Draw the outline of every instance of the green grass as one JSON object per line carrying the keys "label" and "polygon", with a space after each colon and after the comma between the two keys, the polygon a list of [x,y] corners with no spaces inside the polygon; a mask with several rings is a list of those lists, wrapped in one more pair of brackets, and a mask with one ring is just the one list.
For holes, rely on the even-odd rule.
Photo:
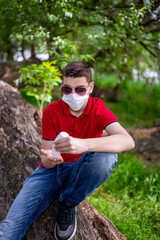
{"label": "green grass", "polygon": [[121,117],[120,118],[120,122],[121,122],[127,127],[133,126],[134,127],[149,127],[156,123],[160,117],[160,85],[156,84],[152,86],[146,83],[142,82],[137,82],[129,81],[127,82],[122,84],[120,89],[120,93],[118,97],[118,102],[113,104],[114,103],[109,103],[111,110],[116,112],[117,116]]}
{"label": "green grass", "polygon": [[[106,105],[118,118],[121,124],[126,128],[131,127],[150,127],[160,119],[160,84],[151,84],[144,82],[140,81],[134,82],[136,81],[127,80],[120,83],[120,90],[118,95],[117,102],[112,103],[107,101],[103,99],[106,103]],[[113,75],[103,76],[98,75],[95,83],[103,88],[114,88],[118,82],[118,79]]]}
{"label": "green grass", "polygon": [[122,233],[130,240],[156,240],[160,239],[160,207],[159,198],[160,190],[159,185],[160,181],[159,172],[160,174],[160,169],[158,166],[153,168],[148,166],[142,161],[141,157],[133,153],[130,152],[126,153],[121,153],[118,163],[114,171],[109,179],[91,196],[89,198],[90,203],[100,212],[107,216],[115,225],[121,233]]}

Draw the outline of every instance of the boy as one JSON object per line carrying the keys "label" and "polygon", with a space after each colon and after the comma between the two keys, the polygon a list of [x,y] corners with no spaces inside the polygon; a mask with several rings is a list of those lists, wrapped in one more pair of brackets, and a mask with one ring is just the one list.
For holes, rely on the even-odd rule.
{"label": "boy", "polygon": [[[69,240],[75,235],[77,226],[76,206],[108,179],[117,163],[118,159],[118,152],[129,150],[134,148],[134,141],[124,128],[119,124],[117,119],[111,111],[106,108],[102,100],[98,98],[91,98],[90,95],[93,90],[94,84],[91,80],[91,69],[85,62],[73,61],[66,66],[63,72],[62,91],[63,95],[62,99],[48,105],[43,112],[42,123],[42,147],[41,151],[42,155],[41,159],[42,163],[25,181],[22,189],[13,203],[6,218],[0,225],[0,240],[20,240],[26,233],[32,222],[58,197],[59,199],[59,211],[56,223],[54,229],[54,235],[56,240]],[[54,141],[56,137],[61,131],[67,132],[70,136]],[[62,154],[58,157],[52,157],[51,152],[53,143],[56,151]],[[104,128],[108,135],[101,138]]]}

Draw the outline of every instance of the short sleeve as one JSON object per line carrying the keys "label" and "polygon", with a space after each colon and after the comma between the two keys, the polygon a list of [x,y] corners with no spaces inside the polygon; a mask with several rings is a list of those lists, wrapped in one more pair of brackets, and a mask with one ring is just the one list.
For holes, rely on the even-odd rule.
{"label": "short sleeve", "polygon": [[49,105],[44,109],[42,117],[42,139],[47,140],[54,140],[56,137],[56,132],[54,122],[53,123],[54,115],[53,117],[54,111],[51,115],[51,111]]}
{"label": "short sleeve", "polygon": [[101,126],[102,129],[104,129],[110,124],[114,122],[118,122],[118,120],[116,116],[107,108],[102,100],[101,99],[102,103],[101,101],[101,106],[99,114],[99,119]]}

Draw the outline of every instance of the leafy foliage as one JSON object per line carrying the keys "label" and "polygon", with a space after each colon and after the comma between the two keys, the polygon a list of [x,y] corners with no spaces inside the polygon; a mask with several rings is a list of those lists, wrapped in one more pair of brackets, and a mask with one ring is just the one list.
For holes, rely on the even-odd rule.
{"label": "leafy foliage", "polygon": [[52,62],[46,61],[48,62],[43,62],[39,65],[35,64],[21,68],[20,71],[21,75],[20,78],[15,81],[17,85],[21,83],[22,82],[24,82],[26,86],[24,90],[22,91],[25,91],[27,96],[32,96],[37,100],[40,110],[41,114],[42,113],[43,107],[44,102],[51,102],[52,95],[51,94],[54,87],[58,85],[61,81],[61,74],[57,66],[56,67],[57,61],[50,61]]}
{"label": "leafy foliage", "polygon": [[89,55],[93,56],[89,60],[96,70],[103,72],[114,72],[121,80],[132,77],[132,69],[135,68],[140,72],[144,64],[154,71],[158,71],[159,34],[158,36],[159,27],[158,23],[159,19],[159,2],[155,0],[144,2],[140,1],[116,0],[111,1],[109,0],[96,1],[92,0],[86,1],[65,0],[59,1],[45,0],[41,1],[35,0],[29,1],[9,0],[0,2],[0,21],[1,27],[0,32],[1,38],[0,42],[1,52],[1,57],[6,57],[11,60],[17,51],[21,51],[24,57],[24,50],[32,48],[32,55],[39,53],[45,52],[49,53],[49,58],[56,58],[57,54],[64,55],[68,46],[68,53],[71,59],[75,59],[77,56],[75,53],[76,44],[79,46],[79,54],[83,56]]}

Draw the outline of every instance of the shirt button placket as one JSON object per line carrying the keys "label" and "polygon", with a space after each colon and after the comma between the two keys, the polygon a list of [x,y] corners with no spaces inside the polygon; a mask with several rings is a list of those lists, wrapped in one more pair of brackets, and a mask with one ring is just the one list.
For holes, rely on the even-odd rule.
{"label": "shirt button placket", "polygon": [[74,132],[77,136],[78,124],[78,119],[75,120],[74,128]]}

